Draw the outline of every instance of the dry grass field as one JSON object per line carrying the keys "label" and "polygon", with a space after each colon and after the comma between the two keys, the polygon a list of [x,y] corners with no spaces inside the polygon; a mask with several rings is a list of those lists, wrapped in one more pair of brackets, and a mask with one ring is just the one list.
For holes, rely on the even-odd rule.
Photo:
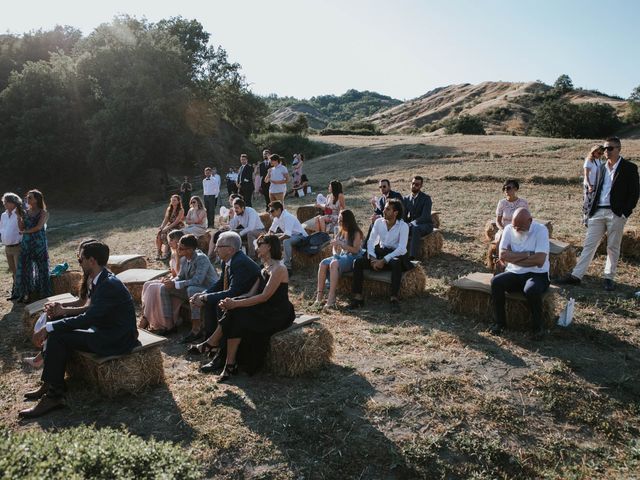
{"label": "dry grass field", "polygon": [[[333,177],[345,184],[347,203],[364,225],[370,213],[368,203],[381,177],[391,179],[393,189],[406,193],[413,173],[426,177],[425,189],[440,212],[445,241],[443,254],[424,263],[429,282],[423,296],[405,301],[401,314],[390,314],[386,299],[373,300],[355,314],[342,310],[322,314],[322,323],[332,331],[337,345],[332,366],[300,378],[279,378],[267,374],[241,375],[230,385],[216,385],[209,376],[198,374],[199,362],[187,357],[175,334],[163,350],[167,384],[137,396],[106,400],[77,382],[69,382],[68,407],[32,423],[16,420],[24,390],[39,379],[20,359],[33,351],[21,332],[21,308],[2,302],[0,353],[0,422],[14,430],[33,429],[54,430],[80,424],[123,427],[137,435],[175,442],[190,450],[200,461],[206,478],[332,479],[495,478],[640,478],[640,303],[632,295],[640,286],[640,262],[623,258],[619,264],[618,289],[610,294],[600,288],[604,257],[597,257],[582,285],[561,290],[563,298],[576,298],[575,323],[566,329],[555,328],[544,342],[531,342],[526,333],[508,332],[502,337],[490,337],[483,322],[450,313],[446,295],[449,283],[464,274],[485,270],[482,226],[494,213],[503,178],[520,178],[520,195],[529,201],[535,217],[553,221],[555,237],[580,247],[584,232],[580,219],[582,158],[594,142],[525,137],[461,136],[419,137],[388,136],[369,138],[334,137],[318,138],[344,146],[343,152],[306,162],[306,172],[315,188],[323,190]],[[132,200],[129,207],[108,213],[51,210],[49,237],[54,262],[75,260],[74,250],[80,238],[95,236],[109,243],[114,253],[141,253],[154,258],[153,236],[164,205],[148,205]],[[291,295],[298,311],[308,310],[313,299],[316,270],[296,271],[291,282]],[[623,155],[639,163],[640,141],[623,142]],[[640,227],[639,208],[627,225]],[[3,264],[3,285],[11,284]],[[291,208],[304,203],[303,199],[291,203]]]}

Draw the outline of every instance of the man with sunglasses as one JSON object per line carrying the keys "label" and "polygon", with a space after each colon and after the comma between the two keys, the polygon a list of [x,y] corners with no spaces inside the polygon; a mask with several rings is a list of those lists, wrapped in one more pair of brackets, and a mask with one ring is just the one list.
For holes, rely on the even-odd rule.
{"label": "man with sunglasses", "polygon": [[386,179],[379,180],[378,188],[381,194],[377,199],[375,196],[370,200],[371,205],[374,210],[374,212],[371,217],[371,222],[365,240],[365,244],[367,243],[372,231],[373,225],[376,220],[383,217],[383,212],[386,204],[389,199],[397,199],[403,201],[402,195],[398,192],[391,190],[390,180]]}
{"label": "man with sunglasses", "polygon": [[33,340],[36,345],[42,345],[46,339],[47,343],[44,353],[44,367],[42,375],[42,385],[36,390],[25,394],[25,400],[39,400],[38,404],[32,408],[20,411],[18,416],[26,418],[35,418],[64,406],[63,398],[65,369],[72,351],[92,352],[101,357],[126,354],[138,345],[135,310],[132,297],[122,282],[106,268],[109,255],[109,246],[96,240],[82,245],[78,260],[83,271],[92,281],[89,293],[91,301],[88,310],[80,315],[47,322],[44,327],[34,333]]}
{"label": "man with sunglasses", "polygon": [[608,137],[603,146],[607,161],[599,169],[597,180],[596,193],[585,208],[588,213],[587,230],[583,250],[572,273],[559,281],[559,283],[575,285],[580,284],[593,258],[603,236],[607,234],[607,258],[604,269],[604,289],[608,291],[616,290],[614,280],[620,252],[620,247],[625,224],[637,204],[640,193],[640,186],[637,166],[620,155],[621,143],[619,137]]}
{"label": "man with sunglasses", "polygon": [[411,194],[403,197],[403,203],[405,215],[404,220],[409,226],[409,255],[411,259],[415,259],[420,255],[421,247],[421,239],[433,231],[433,225],[431,217],[432,201],[430,196],[421,191],[423,184],[423,177],[419,176],[414,176],[411,183]]}

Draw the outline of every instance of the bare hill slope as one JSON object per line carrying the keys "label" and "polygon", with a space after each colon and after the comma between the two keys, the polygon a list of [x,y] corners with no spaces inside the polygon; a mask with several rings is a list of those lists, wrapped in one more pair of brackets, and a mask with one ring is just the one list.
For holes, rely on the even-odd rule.
{"label": "bare hill slope", "polygon": [[[539,82],[525,82],[521,83],[488,81],[477,84],[459,84],[435,89],[418,98],[410,100],[392,108],[377,113],[366,119],[378,125],[383,132],[407,132],[422,128],[453,117],[465,114],[481,116],[488,125],[487,131],[505,133],[523,133],[533,114],[533,109],[537,104],[535,95],[550,90],[549,86]],[[623,110],[627,102],[595,92],[586,90],[575,90],[565,95],[566,100],[577,103],[590,102],[607,103],[619,110]]]}

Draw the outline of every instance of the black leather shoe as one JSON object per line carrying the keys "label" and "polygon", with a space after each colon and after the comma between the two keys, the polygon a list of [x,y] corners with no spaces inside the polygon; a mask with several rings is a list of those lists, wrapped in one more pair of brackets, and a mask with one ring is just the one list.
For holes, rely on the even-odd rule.
{"label": "black leather shoe", "polygon": [[503,329],[502,325],[498,324],[499,323],[494,323],[489,327],[488,332],[492,334],[493,335],[499,335],[502,333]]}
{"label": "black leather shoe", "polygon": [[47,384],[42,384],[38,389],[25,393],[24,396],[25,400],[38,400],[42,398],[48,391],[49,388]]}
{"label": "black leather shoe", "polygon": [[531,337],[531,340],[536,341],[542,341],[545,337],[546,333],[544,329],[540,329],[535,331],[534,331]]}
{"label": "black leather shoe", "polygon": [[54,410],[65,407],[62,397],[52,397],[45,395],[34,407],[20,411],[18,414],[20,418],[36,418],[46,414]]}
{"label": "black leather shoe", "polygon": [[581,279],[578,278],[570,274],[556,281],[557,284],[575,285],[579,285],[581,283]]}
{"label": "black leather shoe", "polygon": [[348,310],[352,310],[364,307],[364,300],[362,299],[352,299],[348,305],[347,308]]}
{"label": "black leather shoe", "polygon": [[605,279],[603,283],[604,290],[609,291],[614,291],[616,287],[614,281],[610,279]]}
{"label": "black leather shoe", "polygon": [[211,362],[201,366],[199,370],[203,373],[215,373],[219,372],[224,368],[225,364],[225,359],[220,355],[216,355]]}
{"label": "black leather shoe", "polygon": [[390,301],[390,312],[396,314],[401,313],[401,309],[400,302],[396,299],[394,299]]}

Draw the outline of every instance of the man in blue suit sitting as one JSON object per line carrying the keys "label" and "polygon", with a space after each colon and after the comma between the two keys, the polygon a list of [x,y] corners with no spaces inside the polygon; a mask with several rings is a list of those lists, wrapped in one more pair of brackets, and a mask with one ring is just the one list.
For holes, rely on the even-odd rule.
{"label": "man in blue suit sitting", "polygon": [[106,244],[95,241],[82,246],[78,261],[84,273],[93,280],[89,291],[90,305],[86,312],[76,316],[47,322],[45,326],[34,334],[34,343],[41,345],[47,340],[46,348],[44,352],[44,367],[42,375],[42,385],[37,390],[24,394],[27,400],[40,400],[36,406],[19,412],[19,416],[27,418],[38,417],[63,406],[64,379],[66,364],[74,350],[95,353],[100,356],[108,356],[126,354],[138,345],[135,310],[132,297],[122,282],[105,267],[109,257],[109,248]]}
{"label": "man in blue suit sitting", "polygon": [[419,176],[414,176],[411,183],[411,194],[403,197],[405,216],[404,220],[410,227],[408,249],[410,258],[415,259],[420,255],[421,247],[421,239],[433,231],[433,225],[431,216],[432,202],[430,196],[421,191],[423,184],[423,177]]}
{"label": "man in blue suit sitting", "polygon": [[[222,273],[215,285],[203,293],[194,295],[191,299],[192,311],[197,308],[203,308],[205,328],[205,339],[212,335],[216,328],[218,319],[222,313],[218,307],[220,300],[230,297],[236,297],[247,293],[255,283],[260,274],[260,267],[249,257],[241,251],[242,240],[238,232],[228,231],[219,235],[215,248],[216,252],[223,263]],[[215,358],[211,363],[200,368],[204,372],[213,371],[218,366]],[[224,357],[222,357],[222,367],[224,364]]]}

